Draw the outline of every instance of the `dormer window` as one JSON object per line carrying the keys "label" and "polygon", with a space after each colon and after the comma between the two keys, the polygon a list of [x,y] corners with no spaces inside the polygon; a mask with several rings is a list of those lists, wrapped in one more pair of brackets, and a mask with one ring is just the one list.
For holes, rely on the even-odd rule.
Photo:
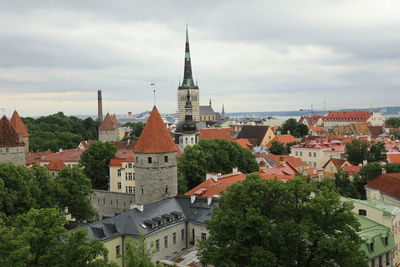
{"label": "dormer window", "polygon": [[359,212],[358,212],[360,216],[367,216],[367,211],[363,209],[359,209]]}

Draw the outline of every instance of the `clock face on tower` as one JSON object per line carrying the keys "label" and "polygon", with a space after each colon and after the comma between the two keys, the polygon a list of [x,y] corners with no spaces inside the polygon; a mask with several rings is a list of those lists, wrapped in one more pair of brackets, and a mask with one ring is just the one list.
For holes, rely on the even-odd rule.
{"label": "clock face on tower", "polygon": [[186,110],[185,113],[187,115],[192,115],[192,111],[190,110]]}

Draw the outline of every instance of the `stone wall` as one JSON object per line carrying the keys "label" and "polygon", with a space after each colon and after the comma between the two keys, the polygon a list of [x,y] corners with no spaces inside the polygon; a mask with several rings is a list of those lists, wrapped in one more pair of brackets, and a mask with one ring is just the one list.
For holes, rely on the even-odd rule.
{"label": "stone wall", "polygon": [[16,165],[24,165],[24,167],[26,162],[25,157],[25,146],[19,146],[15,147],[0,147],[0,163],[12,163]]}
{"label": "stone wall", "polygon": [[119,137],[119,130],[117,129],[115,130],[111,130],[99,131],[99,141],[105,142],[108,141],[116,141],[120,140]]}
{"label": "stone wall", "polygon": [[[195,121],[200,121],[200,117],[199,98],[200,100],[199,93],[199,89],[189,89],[190,94],[191,98],[191,102],[193,107],[192,109],[193,119]],[[187,89],[179,90],[178,91],[178,113],[179,121],[183,121],[185,117],[185,112],[184,107],[186,103],[187,97]]]}
{"label": "stone wall", "polygon": [[136,179],[135,183],[136,189],[136,198],[135,200],[137,204],[146,204],[158,201],[167,197],[172,197],[177,195],[177,169],[176,152],[169,153],[147,154],[136,153],[136,163],[135,167]]}
{"label": "stone wall", "polygon": [[96,214],[96,219],[102,220],[105,217],[111,217],[130,209],[131,205],[135,203],[135,194],[128,194],[124,193],[114,192],[99,190],[95,190],[93,195],[90,198],[91,204]]}

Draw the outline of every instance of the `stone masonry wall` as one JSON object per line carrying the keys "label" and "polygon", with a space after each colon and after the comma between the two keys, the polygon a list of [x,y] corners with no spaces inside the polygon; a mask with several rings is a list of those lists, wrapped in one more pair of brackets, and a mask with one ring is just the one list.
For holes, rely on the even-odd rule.
{"label": "stone masonry wall", "polygon": [[0,163],[8,163],[6,162],[12,163],[16,165],[25,165],[26,160],[25,159],[25,146],[18,146],[16,147],[0,147]]}
{"label": "stone masonry wall", "polygon": [[93,195],[90,198],[91,204],[96,214],[96,219],[101,219],[104,217],[111,217],[115,215],[126,211],[130,209],[131,204],[135,203],[135,194],[129,194],[117,192],[113,192],[100,190],[95,190]]}

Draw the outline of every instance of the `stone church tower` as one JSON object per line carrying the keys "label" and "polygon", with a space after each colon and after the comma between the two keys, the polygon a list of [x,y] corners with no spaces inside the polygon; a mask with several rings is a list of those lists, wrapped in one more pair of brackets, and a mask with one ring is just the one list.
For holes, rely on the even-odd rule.
{"label": "stone church tower", "polygon": [[12,163],[16,165],[25,165],[25,145],[21,134],[18,134],[5,115],[0,121],[0,163],[8,163],[6,162]]}
{"label": "stone church tower", "polygon": [[184,71],[184,75],[182,83],[178,88],[178,111],[179,121],[183,121],[185,118],[185,109],[184,109],[186,102],[186,98],[187,90],[189,90],[193,107],[193,120],[197,122],[200,121],[200,115],[199,100],[200,102],[199,93],[199,87],[194,83],[193,78],[191,64],[190,50],[189,45],[188,29],[186,26],[186,35],[185,56]]}
{"label": "stone church tower", "polygon": [[184,148],[188,145],[193,145],[198,143],[199,141],[199,132],[197,128],[196,124],[193,120],[193,111],[192,113],[193,107],[191,102],[191,98],[189,88],[187,91],[185,108],[185,120],[179,122],[177,125],[175,132],[175,143],[179,145],[180,147]]}
{"label": "stone church tower", "polygon": [[156,107],[154,106],[137,143],[134,148],[135,160],[135,203],[141,205],[155,202],[168,197],[172,197],[177,195],[177,160],[176,156],[177,148]]}

